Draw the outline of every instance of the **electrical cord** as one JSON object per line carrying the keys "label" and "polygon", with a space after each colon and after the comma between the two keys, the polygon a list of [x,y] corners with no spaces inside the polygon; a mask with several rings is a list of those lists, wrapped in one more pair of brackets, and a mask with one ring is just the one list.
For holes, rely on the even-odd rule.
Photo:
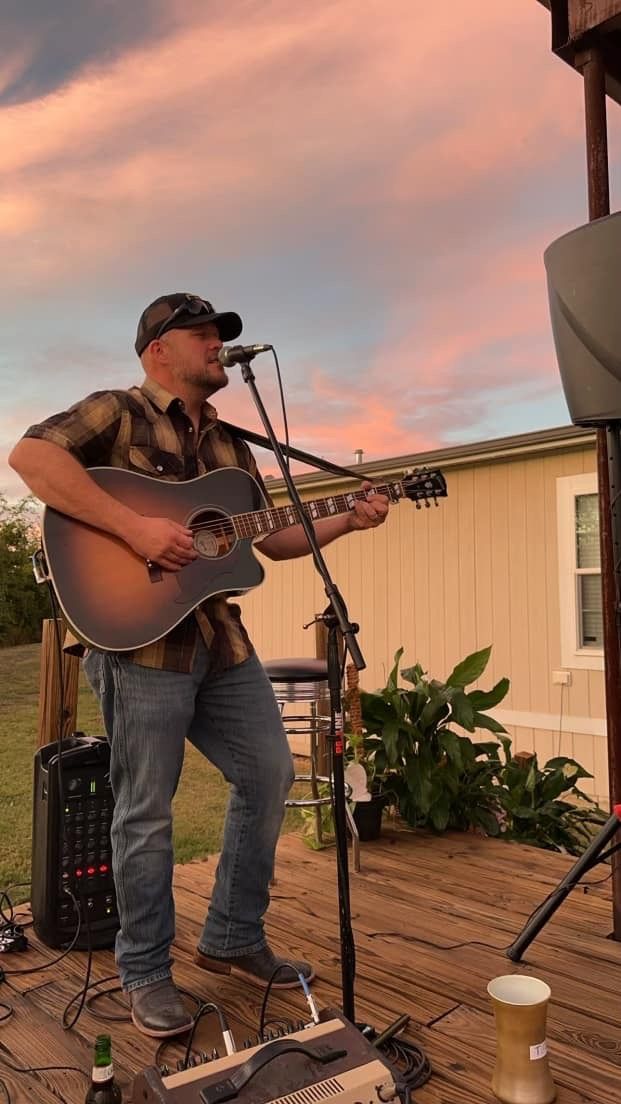
{"label": "electrical cord", "polygon": [[377,1048],[396,1069],[399,1075],[396,1079],[396,1085],[402,1104],[409,1104],[412,1092],[424,1085],[430,1079],[432,1072],[431,1063],[422,1048],[405,1040],[392,1038],[382,1044]]}
{"label": "electrical cord", "polygon": [[[209,1057],[202,1053],[195,1058],[192,1054],[192,1046],[197,1026],[201,1018],[209,1012],[215,1012],[218,1016],[227,1054],[235,1052],[235,1048],[230,1030],[224,1013],[220,1007],[213,1002],[205,1003],[194,994],[186,990],[180,989],[179,991],[196,1002],[197,1009],[183,1059],[179,1059],[177,1063],[177,1070],[182,1071],[195,1064],[208,1061]],[[158,1046],[153,1063],[161,1071],[164,1067],[168,1073],[168,1065],[163,1061],[166,1048],[170,1046],[178,1045],[178,1040],[172,1039],[165,1039]],[[218,1057],[215,1053],[211,1057]],[[163,1072],[163,1076],[168,1074]]]}
{"label": "electrical cord", "polygon": [[1,1042],[0,1044],[0,1062],[13,1072],[19,1073],[32,1074],[56,1071],[76,1072],[85,1076],[90,1082],[90,1073],[79,1067],[64,1066],[26,1067],[19,1066],[11,1062],[6,1056],[7,1050]]}
{"label": "electrical cord", "polygon": [[79,907],[73,893],[67,889],[66,891],[71,897],[74,904],[74,908],[78,915],[78,927],[69,946],[59,955],[48,962],[43,963],[36,966],[22,969],[13,970],[5,970],[0,967],[0,982],[3,982],[7,977],[27,975],[48,969],[64,959],[73,949],[80,932],[79,911]]}
{"label": "electrical cord", "polygon": [[410,1019],[409,1014],[402,1014],[384,1030],[379,1033],[370,1025],[360,1024],[356,1025],[361,1032],[386,1059],[395,1076],[395,1085],[402,1104],[409,1104],[412,1091],[422,1086],[430,1078],[432,1071],[431,1063],[420,1046],[395,1037],[405,1028]]}
{"label": "electrical cord", "polygon": [[[5,970],[0,967],[0,984],[10,976],[27,975],[44,970],[58,964],[74,949],[81,933],[83,916],[86,928],[88,956],[84,986],[79,995],[71,1000],[63,1012],[62,1025],[66,1031],[74,1026],[82,1012],[92,970],[92,942],[90,925],[87,911],[82,906],[82,900],[78,901],[70,888],[65,885],[62,892],[71,899],[76,920],[76,930],[69,944],[62,953],[48,962],[32,967],[15,970]],[[60,636],[59,623],[60,613],[51,583],[47,580],[54,627],[54,635],[59,675],[59,722],[58,754],[56,763],[60,813],[59,828],[59,841],[61,846],[66,842],[65,819],[65,800],[62,771],[63,735],[63,727],[65,716],[64,682],[62,675],[62,642]],[[0,914],[4,923],[15,924],[16,920],[13,904],[6,889],[0,895]],[[72,1003],[81,996],[76,1015],[67,1023],[67,1012]],[[32,883],[15,883],[8,889],[21,888]],[[10,917],[6,916],[4,909],[5,902],[10,912]],[[30,926],[31,922],[24,926]]]}
{"label": "electrical cord", "polygon": [[[28,940],[24,933],[27,928],[31,926],[32,920],[28,918],[28,913],[21,914],[16,912],[8,891],[15,888],[21,888],[31,884],[27,883],[13,883],[0,892],[0,951],[4,953],[23,952],[28,949]],[[6,979],[4,971],[0,967],[0,983]],[[5,913],[5,903],[8,908],[9,914]],[[10,984],[8,988],[13,988]]]}
{"label": "electrical cord", "polygon": [[275,979],[280,972],[287,968],[293,970],[300,978],[302,977],[292,963],[283,961],[274,969],[270,977],[264,993],[260,1014],[259,1021],[258,1037],[260,1042],[264,1042],[265,1026],[265,1014],[270,993]]}
{"label": "electrical cord", "polygon": [[[67,1016],[68,1008],[73,1001],[70,1002],[63,1011],[61,1022],[63,1029],[70,1030],[78,1020],[83,1010],[86,998],[86,994],[90,985],[90,979],[92,968],[92,961],[93,953],[91,932],[90,925],[87,918],[86,926],[87,938],[87,951],[88,953],[84,984],[78,996],[79,1001],[77,1010],[72,1019],[67,1020]],[[80,924],[80,917],[78,917],[78,933]],[[85,909],[85,916],[88,916]]]}
{"label": "electrical cord", "polygon": [[[112,1012],[101,1012],[96,1007],[97,1002],[123,992],[122,986],[116,985],[100,992],[94,992],[87,996],[88,990],[95,990],[99,986],[118,979],[118,974],[113,974],[89,983],[72,996],[65,1007],[62,1018],[63,1028],[72,1027],[76,1019],[67,1024],[66,1019],[69,1010],[76,1001],[81,1000],[80,1011],[85,1007],[94,1017],[102,1022],[110,1023],[115,1022],[129,1022],[131,1018],[129,1011],[116,1013]],[[190,991],[180,988],[179,992],[193,1000],[199,1009],[202,1003],[201,999]]]}
{"label": "electrical cord", "polygon": [[275,362],[279,392],[280,396],[284,430],[285,440],[285,446],[283,452],[287,467],[290,471],[289,440],[289,431],[286,406],[282,381],[279,362],[276,350],[272,347],[272,355]]}
{"label": "electrical cord", "polygon": [[[13,883],[0,892],[0,917],[5,924],[18,923],[24,930],[31,926],[33,922],[32,918],[28,919],[28,913],[24,913],[23,916],[15,912],[15,907],[8,895],[10,890],[28,887],[32,884],[29,882]],[[4,901],[10,910],[10,914],[8,917],[4,911]]]}
{"label": "electrical cord", "polygon": [[[55,965],[67,956],[73,948],[79,934],[80,928],[78,910],[78,928],[71,944],[63,953],[50,961],[36,966],[22,969],[13,970],[6,970],[0,966],[0,984],[6,984],[8,988],[18,993],[20,991],[16,987],[12,985],[8,978],[12,976],[19,976],[28,975],[45,970]],[[0,1022],[13,1014],[14,1009],[10,1005],[1,1004],[0,1007],[4,1007],[9,1010],[5,1016],[0,1018]],[[7,902],[13,914],[13,906],[8,894],[8,890],[4,890],[2,896]],[[77,910],[77,903],[72,895],[74,906]],[[19,883],[20,887],[30,883]]]}
{"label": "electrical cord", "polygon": [[183,1060],[183,1069],[187,1069],[189,1061],[196,1029],[201,1019],[208,1014],[215,1013],[218,1017],[223,1037],[226,1040],[227,1035],[230,1036],[230,1030],[224,1014],[218,1005],[212,1002],[201,1004],[195,1017],[193,1023],[189,1036]]}
{"label": "electrical cord", "polygon": [[[402,932],[390,931],[371,932],[368,938],[372,939],[382,937],[397,937],[406,942],[417,943],[431,947],[436,950],[449,951],[470,946],[475,946],[503,953],[507,951],[510,945],[501,947],[477,940],[468,940],[448,945],[444,945],[416,936],[407,935]],[[557,896],[566,896],[566,890],[570,891],[580,886],[586,892],[590,886],[598,886],[608,881],[612,875],[612,870],[605,878],[592,882],[585,882],[580,878],[562,889],[557,886],[532,910],[523,925],[523,929],[528,925],[538,911],[544,907]],[[594,859],[585,873],[593,869],[598,863],[606,861],[612,854],[621,849],[621,844],[617,844]]]}
{"label": "electrical cord", "polygon": [[[109,998],[118,993],[123,993],[123,989],[121,985],[117,985],[100,992],[92,993],[86,1000],[86,1007],[91,1014],[98,1020],[106,1022],[127,1022],[131,1018],[129,1013],[104,1013],[99,1011],[95,1006],[97,1001]],[[119,979],[118,975],[114,974],[89,984],[89,989],[93,989],[102,984]],[[77,998],[77,994],[72,999],[74,1002]]]}

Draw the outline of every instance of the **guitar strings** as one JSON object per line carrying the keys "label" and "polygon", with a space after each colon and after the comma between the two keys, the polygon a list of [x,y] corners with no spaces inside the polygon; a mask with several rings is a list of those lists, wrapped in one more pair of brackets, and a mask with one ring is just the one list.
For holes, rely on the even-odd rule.
{"label": "guitar strings", "polygon": [[[289,513],[294,507],[278,507],[271,509],[234,515],[229,515],[209,521],[191,523],[188,528],[194,531],[217,531],[227,535],[235,534],[236,530],[235,522],[246,523],[258,514],[270,514],[282,515],[284,520],[289,521]],[[382,485],[374,488],[374,493],[382,493],[388,490],[388,485]],[[366,498],[366,492],[352,492],[353,497],[359,500]],[[334,500],[342,499],[346,502],[349,495],[342,494],[331,496]],[[312,503],[305,503],[309,507]]]}

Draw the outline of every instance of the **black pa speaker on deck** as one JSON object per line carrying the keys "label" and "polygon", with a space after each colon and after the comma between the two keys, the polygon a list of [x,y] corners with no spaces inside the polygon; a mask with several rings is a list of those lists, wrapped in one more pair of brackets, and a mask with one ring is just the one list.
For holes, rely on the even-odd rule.
{"label": "black pa speaker on deck", "polygon": [[547,274],[551,319],[556,351],[563,387],[571,418],[575,424],[601,426],[621,419],[621,212],[577,228],[553,242],[544,253]]}
{"label": "black pa speaker on deck", "polygon": [[60,760],[61,789],[59,782],[59,745],[54,742],[39,748],[35,756],[33,808],[31,905],[35,931],[41,940],[50,947],[67,946],[77,931],[77,917],[71,898],[64,890],[70,888],[81,909],[80,933],[74,947],[84,950],[88,945],[88,924],[93,949],[113,946],[119,924],[112,872],[110,834],[113,800],[109,777],[110,749],[106,740],[76,733],[62,741]]}

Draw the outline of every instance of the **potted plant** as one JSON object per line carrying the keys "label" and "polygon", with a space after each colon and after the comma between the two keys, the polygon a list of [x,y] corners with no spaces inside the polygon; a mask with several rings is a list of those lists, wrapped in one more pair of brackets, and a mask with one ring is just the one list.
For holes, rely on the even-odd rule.
{"label": "potted plant", "polygon": [[593,776],[572,758],[556,757],[549,760],[540,768],[535,752],[512,755],[510,738],[500,735],[504,763],[499,758],[498,781],[498,796],[502,811],[502,832],[503,838],[579,856],[591,842],[595,831],[608,819],[608,814],[577,785],[579,780]]}
{"label": "potted plant", "polygon": [[489,691],[465,689],[483,674],[491,653],[491,646],[470,655],[455,667],[445,682],[428,678],[419,663],[401,671],[402,678],[409,686],[398,685],[399,667],[404,648],[396,651],[393,667],[384,687],[372,693],[360,692],[365,754],[373,764],[374,778],[379,781],[381,792],[397,804],[400,814],[411,826],[429,826],[436,830],[478,828],[493,836],[500,832],[497,786],[498,741],[476,741],[454,729],[459,728],[471,733],[482,728],[496,735],[505,734],[505,728],[486,712],[502,701],[509,689],[509,679],[503,678]]}
{"label": "potted plant", "polygon": [[[409,687],[399,686],[398,677],[403,648],[398,650],[386,686],[372,694],[360,691],[364,754],[382,793],[396,802],[401,815],[411,826],[424,826],[439,831],[449,828],[464,830],[475,829],[490,835],[578,855],[588,846],[595,829],[606,820],[606,813],[578,787],[578,780],[592,776],[575,760],[557,756],[540,768],[535,753],[511,754],[511,740],[502,725],[486,712],[500,703],[509,689],[509,680],[503,677],[489,691],[465,689],[484,673],[491,651],[490,646],[466,657],[443,682],[428,678],[419,663],[400,672]],[[455,728],[471,733],[480,728],[493,733],[495,740],[477,741]]]}

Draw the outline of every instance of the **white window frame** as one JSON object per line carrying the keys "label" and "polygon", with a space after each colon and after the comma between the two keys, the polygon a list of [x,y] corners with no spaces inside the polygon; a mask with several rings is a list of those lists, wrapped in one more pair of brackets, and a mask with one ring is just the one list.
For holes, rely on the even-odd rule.
{"label": "white window frame", "polygon": [[604,669],[604,648],[579,648],[579,601],[576,560],[575,498],[580,495],[598,493],[597,472],[557,478],[557,520],[559,576],[561,667],[599,671]]}

